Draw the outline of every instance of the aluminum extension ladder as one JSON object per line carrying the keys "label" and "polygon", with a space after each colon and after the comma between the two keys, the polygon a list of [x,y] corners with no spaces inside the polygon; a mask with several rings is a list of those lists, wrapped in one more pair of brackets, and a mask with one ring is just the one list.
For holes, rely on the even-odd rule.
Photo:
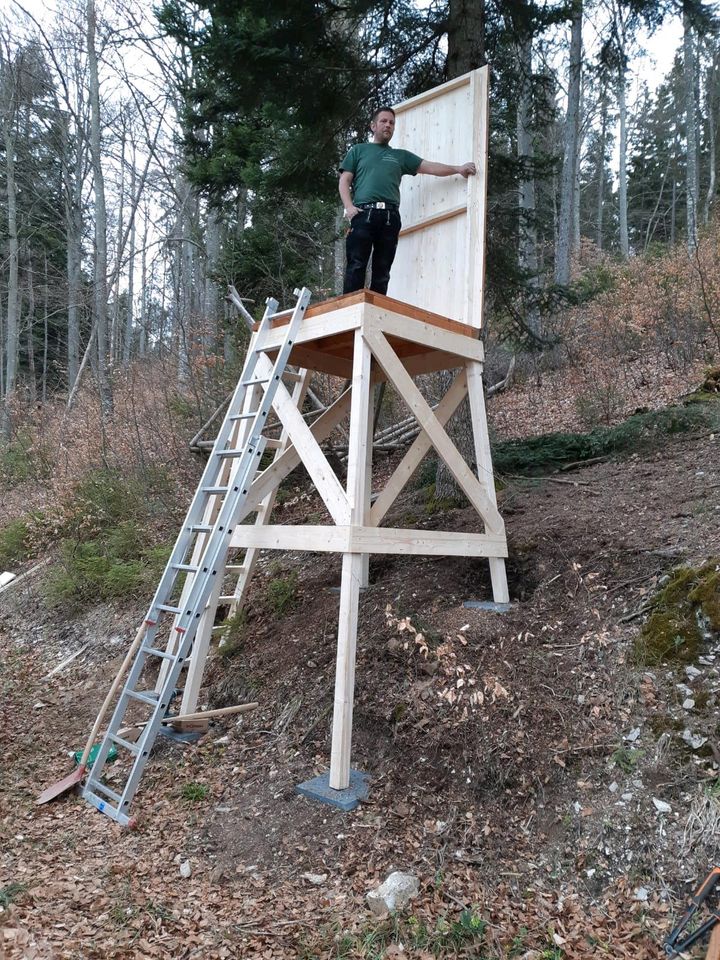
{"label": "aluminum extension ladder", "polygon": [[[130,822],[129,809],[160,726],[165,717],[181,671],[191,651],[197,628],[218,576],[223,577],[232,530],[260,464],[267,439],[262,434],[279,383],[286,366],[311,295],[309,289],[296,290],[296,307],[277,313],[277,301],[269,299],[257,333],[200,482],[145,619],[145,632],[83,791],[83,798],[123,826]],[[255,368],[274,319],[291,316],[269,378],[257,377]],[[102,778],[109,751],[113,746],[132,757],[124,784],[108,785]],[[130,706],[139,703],[152,711],[137,742],[130,742],[119,735]],[[143,670],[159,660],[166,667],[159,691],[142,682]],[[173,633],[166,650],[154,646],[159,629],[170,617],[174,619]],[[186,601],[181,609],[172,598],[177,579],[183,573],[190,579],[183,590]],[[188,562],[200,537],[205,538],[200,557],[194,564]],[[213,523],[205,522],[212,507],[215,518]],[[235,441],[238,432],[246,441]],[[260,403],[254,406],[259,391]]]}

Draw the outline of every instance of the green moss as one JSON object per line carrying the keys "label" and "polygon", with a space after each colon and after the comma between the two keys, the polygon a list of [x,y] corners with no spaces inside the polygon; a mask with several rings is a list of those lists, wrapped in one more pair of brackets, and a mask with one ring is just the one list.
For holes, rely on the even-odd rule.
{"label": "green moss", "polygon": [[683,566],[675,570],[670,580],[656,596],[653,602],[653,610],[635,643],[635,654],[639,661],[646,664],[675,663],[681,664],[693,662],[700,653],[705,642],[720,633],[720,561],[713,559],[697,569]]}
{"label": "green moss", "polygon": [[695,401],[658,410],[638,412],[621,423],[611,427],[598,427],[587,433],[553,433],[526,439],[493,444],[493,464],[499,473],[531,475],[559,468],[565,464],[653,447],[670,435],[682,434],[702,429],[720,429],[720,405],[717,394],[711,394],[709,400]]}

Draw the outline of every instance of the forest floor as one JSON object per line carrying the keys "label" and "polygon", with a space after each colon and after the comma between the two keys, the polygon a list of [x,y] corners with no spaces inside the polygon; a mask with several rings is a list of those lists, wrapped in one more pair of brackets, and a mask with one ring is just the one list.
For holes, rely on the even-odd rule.
{"label": "forest floor", "polygon": [[[361,596],[352,765],[370,774],[370,799],[348,814],[297,796],[294,786],[328,767],[340,563],[305,553],[262,562],[245,622],[226,655],[212,658],[201,700],[215,707],[257,699],[260,708],[237,721],[218,721],[197,745],[159,741],[134,802],[137,829],[121,829],[74,795],[42,807],[33,802],[43,787],[70,772],[69,751],[80,749],[144,608],[99,606],[75,615],[46,606],[41,575],[3,594],[0,609],[0,735],[3,789],[0,798],[0,958],[200,958],[459,957],[561,960],[595,957],[655,958],[690,890],[715,862],[720,805],[717,705],[720,698],[720,648],[709,642],[684,662],[651,666],[638,655],[638,637],[651,597],[678,563],[701,566],[720,552],[720,453],[717,435],[707,433],[664,440],[660,446],[541,479],[507,479],[498,500],[508,528],[511,611],[501,614],[463,607],[464,601],[491,597],[487,563],[475,560],[378,557],[371,560],[371,585]],[[368,910],[364,896],[395,869],[416,874],[421,891],[402,917],[379,922]],[[420,490],[410,490],[395,507],[404,525],[477,531],[479,522],[469,508],[434,512]],[[281,509],[282,520],[299,522],[318,511],[315,499],[299,488]],[[273,605],[272,583],[285,583],[289,599],[281,616]],[[49,679],[48,671],[87,644],[81,655]]]}

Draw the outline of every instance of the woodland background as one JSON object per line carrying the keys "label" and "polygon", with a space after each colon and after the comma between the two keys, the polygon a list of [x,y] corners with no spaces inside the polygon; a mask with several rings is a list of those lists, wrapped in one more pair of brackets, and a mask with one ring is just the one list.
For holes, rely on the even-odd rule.
{"label": "woodland background", "polygon": [[[604,357],[641,353],[649,338],[671,366],[703,359],[718,346],[715,206],[720,65],[715,5],[701,0],[573,0],[566,2],[451,0],[419,6],[405,2],[167,2],[142,15],[135,4],[63,1],[52,14],[34,14],[13,2],[0,23],[0,403],[0,433],[6,454],[38,420],[50,420],[73,406],[84,379],[95,400],[93,420],[106,430],[128,381],[147,380],[199,423],[213,410],[242,357],[245,331],[225,293],[232,282],[256,314],[269,294],[286,301],[295,286],[305,283],[319,299],[339,291],[343,227],[336,189],[336,165],[351,142],[364,138],[368,115],[379,103],[396,102],[489,61],[492,78],[486,338],[527,360],[536,376],[553,364],[577,335],[598,340]],[[670,74],[654,83],[636,76],[646,38],[667,21],[677,25],[677,50]]]}

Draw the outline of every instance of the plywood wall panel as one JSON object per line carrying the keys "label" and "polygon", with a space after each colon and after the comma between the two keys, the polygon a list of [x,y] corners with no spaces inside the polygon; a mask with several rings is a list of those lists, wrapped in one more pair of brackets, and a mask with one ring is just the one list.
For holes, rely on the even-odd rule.
{"label": "plywood wall panel", "polygon": [[[410,150],[427,160],[455,164],[473,160],[478,168],[478,175],[467,180],[457,176],[443,178],[421,175],[403,178],[401,211],[404,231],[401,236],[388,292],[390,296],[475,326],[481,326],[485,200],[487,173],[487,94],[488,68],[481,68],[396,106],[396,130],[392,145]],[[430,218],[439,218],[437,222],[422,226]]]}

